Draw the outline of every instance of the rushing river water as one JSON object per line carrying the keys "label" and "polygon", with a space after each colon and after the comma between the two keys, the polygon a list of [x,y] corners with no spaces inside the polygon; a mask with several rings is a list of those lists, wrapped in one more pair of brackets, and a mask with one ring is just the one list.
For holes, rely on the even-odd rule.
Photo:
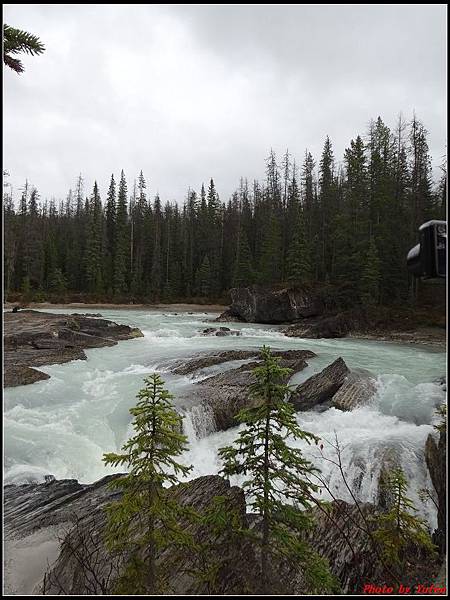
{"label": "rushing river water", "polygon": [[[342,355],[349,368],[364,368],[377,377],[377,393],[370,405],[346,413],[335,409],[297,413],[302,427],[322,437],[325,455],[336,458],[329,442],[334,442],[335,432],[343,449],[342,457],[349,481],[361,481],[357,494],[360,500],[369,501],[375,498],[382,451],[387,447],[395,448],[410,482],[410,491],[421,513],[435,526],[434,508],[420,503],[417,490],[431,484],[423,458],[425,441],[435,421],[435,407],[445,399],[445,393],[435,380],[445,373],[445,353],[404,345],[352,339],[314,340],[285,337],[276,326],[232,323],[231,327],[243,331],[240,337],[207,337],[200,334],[216,315],[211,313],[175,313],[166,311],[102,310],[102,315],[117,322],[139,327],[145,333],[143,338],[119,342],[118,346],[86,350],[88,360],[41,367],[52,378],[32,385],[6,389],[4,404],[5,483],[18,483],[43,480],[44,475],[52,474],[57,478],[75,478],[84,483],[90,483],[113,471],[102,464],[103,452],[118,450],[131,433],[129,408],[134,405],[136,392],[142,387],[143,377],[154,371],[161,372],[168,388],[176,396],[189,390],[194,381],[191,377],[177,376],[170,373],[170,362],[201,352],[234,349],[255,349],[265,344],[275,349],[312,349],[318,356],[308,361],[309,367],[294,377],[292,383],[301,382]],[[207,417],[193,407],[186,411],[185,426],[191,447],[183,459],[194,467],[190,477],[216,473],[221,469],[216,450],[236,438],[237,429],[200,436],[198,420]],[[348,494],[335,467],[318,456],[317,447],[304,446],[305,454],[319,466],[338,497],[349,500]],[[228,363],[203,370],[200,377],[212,374],[241,363]],[[71,311],[56,309],[52,312],[66,313]]]}

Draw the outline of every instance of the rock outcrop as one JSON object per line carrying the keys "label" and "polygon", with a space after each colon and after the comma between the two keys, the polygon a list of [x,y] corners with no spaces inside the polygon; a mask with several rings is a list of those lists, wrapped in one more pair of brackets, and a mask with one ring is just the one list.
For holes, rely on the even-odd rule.
{"label": "rock outcrop", "polygon": [[[216,430],[225,430],[238,424],[235,417],[240,410],[252,405],[251,386],[255,381],[252,370],[262,362],[257,360],[233,369],[214,375],[196,383],[185,399],[189,406],[196,405],[204,408],[206,418],[214,421]],[[276,351],[272,353],[280,358],[280,366],[292,369],[292,374],[299,372],[307,366],[306,359],[315,356],[313,352],[307,350]]]}
{"label": "rock outcrop", "polygon": [[346,378],[350,372],[343,359],[340,357],[319,373],[312,376],[296,388],[292,393],[289,400],[293,403],[297,410],[308,410],[331,399],[334,395],[344,383]]}
{"label": "rock outcrop", "polygon": [[[181,375],[186,375],[215,365],[233,361],[247,360],[253,358],[257,359],[261,353],[257,350],[226,350],[213,353],[202,353],[189,360],[177,361],[172,368],[172,372]],[[315,357],[315,353],[309,350],[288,350],[286,351],[272,350],[271,354],[282,359],[293,360],[299,359],[304,360]]]}
{"label": "rock outcrop", "polygon": [[44,365],[64,363],[72,360],[87,359],[83,349],[116,345],[118,341],[143,336],[139,329],[117,324],[109,320],[89,317],[85,315],[63,315],[30,310],[22,310],[14,313],[10,312],[4,313],[5,332],[4,337],[4,377],[5,387],[23,385],[44,379],[48,379],[48,375],[32,368]]}
{"label": "rock outcrop", "polygon": [[314,293],[309,291],[290,288],[279,290],[273,290],[255,286],[243,288],[233,288],[230,292],[232,302],[229,309],[219,319],[224,320],[234,317],[247,322],[252,322],[273,324],[286,323],[323,313],[322,303]]}
{"label": "rock outcrop", "polygon": [[[35,588],[25,589],[23,593],[53,595],[103,595],[113,593],[115,580],[122,566],[122,559],[109,553],[104,545],[105,506],[120,497],[120,491],[111,491],[106,484],[115,476],[109,476],[91,485],[83,485],[74,480],[53,481],[47,484],[10,485],[5,487],[5,543],[6,557],[15,548],[16,558],[5,570],[7,590],[15,569],[24,569],[27,543],[41,532],[57,530],[60,546],[47,565],[48,547],[44,544],[35,549],[41,560]],[[165,574],[166,594],[193,595],[254,595],[262,593],[258,550],[249,536],[242,536],[228,526],[219,531],[199,521],[180,516],[182,527],[207,553],[203,556],[196,550],[171,545],[157,555],[157,563]],[[303,536],[321,556],[327,559],[343,593],[361,593],[365,583],[374,582],[378,585],[393,584],[392,574],[385,571],[367,534],[376,526],[377,508],[370,504],[353,505],[336,499],[327,505],[313,509],[314,527]],[[246,504],[243,491],[218,476],[204,476],[171,488],[168,493],[184,507],[205,514],[219,496],[224,500],[228,515],[232,515],[236,528],[260,530],[260,517],[246,513]],[[274,594],[304,595],[311,593],[303,569],[273,558],[270,585]],[[431,580],[440,567],[437,563],[425,562],[418,569],[404,574],[406,584]],[[215,577],[206,582],[202,577],[207,569],[217,567]]]}
{"label": "rock outcrop", "polygon": [[[253,579],[253,572],[258,569],[250,541],[238,540],[229,529],[215,535],[206,526],[195,521],[184,518],[182,523],[185,533],[189,533],[198,544],[210,544],[207,555],[202,558],[208,562],[203,566],[199,554],[191,549],[182,549],[172,545],[157,555],[157,564],[163,565],[163,571],[166,575],[164,585],[167,594],[200,594],[209,592],[207,583],[202,580],[201,575],[215,562],[220,562],[220,568],[213,584],[214,594],[233,594],[249,588],[258,590],[258,582]],[[110,555],[102,542],[102,534],[106,521],[102,496],[96,514],[85,514],[81,519],[77,517],[76,526],[63,544],[58,559],[46,576],[46,594],[59,594],[63,588],[65,595],[114,593],[114,584],[121,567],[121,559]],[[225,498],[228,514],[234,514],[238,526],[246,527],[246,508],[244,495],[241,489],[232,486],[219,476],[205,476],[177,486],[171,489],[169,493],[172,498],[178,501],[183,508],[192,509],[201,514],[212,508],[215,497]],[[75,554],[74,549],[80,546],[85,547],[86,554],[94,558],[97,572],[95,581]],[[42,591],[43,581],[39,587]],[[194,575],[197,570],[200,576]]]}
{"label": "rock outcrop", "polygon": [[425,452],[425,457],[430,475],[437,497],[438,513],[437,518],[438,522],[438,526],[433,535],[433,541],[438,546],[441,553],[445,553],[446,543],[446,497],[447,483],[446,460],[446,430],[442,429],[439,434],[439,439],[437,443],[432,433],[429,435],[426,441]]}
{"label": "rock outcrop", "polygon": [[177,361],[172,369],[172,372],[179,375],[187,375],[208,367],[232,361],[245,360],[251,358],[257,357],[259,351],[255,350],[228,350],[212,354],[208,353],[203,353],[198,355],[191,359],[187,360]]}

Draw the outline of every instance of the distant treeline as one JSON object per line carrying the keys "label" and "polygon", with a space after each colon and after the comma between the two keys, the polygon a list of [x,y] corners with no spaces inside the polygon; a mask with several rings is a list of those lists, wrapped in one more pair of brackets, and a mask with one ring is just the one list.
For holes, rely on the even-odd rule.
{"label": "distant treeline", "polygon": [[220,200],[213,180],[199,192],[189,189],[183,203],[162,203],[158,195],[151,200],[142,171],[130,189],[123,172],[117,182],[113,176],[103,203],[97,184],[86,198],[81,176],[64,201],[40,201],[38,190],[26,183],[17,204],[7,191],[4,195],[4,271],[6,296],[21,293],[25,299],[38,300],[76,294],[105,300],[166,301],[197,298],[214,299],[222,297],[230,287],[251,284],[331,284],[344,305],[388,304],[415,300],[414,280],[408,274],[405,262],[406,253],[417,241],[417,228],[430,218],[445,218],[446,166],[439,178],[433,179],[426,129],[415,116],[409,124],[399,120],[393,132],[379,118],[372,122],[365,137],[357,136],[345,151],[342,164],[336,165],[330,139],[326,139],[319,162],[307,151],[299,165],[287,151],[279,161],[272,150],[266,162],[266,178],[264,182],[241,180],[239,187],[225,204]]}

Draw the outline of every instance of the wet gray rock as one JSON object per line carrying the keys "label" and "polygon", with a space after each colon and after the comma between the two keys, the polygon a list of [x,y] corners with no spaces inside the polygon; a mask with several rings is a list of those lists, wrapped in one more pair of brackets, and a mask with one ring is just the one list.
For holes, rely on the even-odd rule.
{"label": "wet gray rock", "polygon": [[319,373],[312,376],[296,388],[292,393],[289,400],[293,403],[297,410],[308,410],[333,398],[334,394],[341,388],[350,372],[343,359],[340,357],[324,369]]}
{"label": "wet gray rock", "polygon": [[172,369],[173,374],[186,375],[207,367],[236,360],[245,360],[257,356],[259,352],[250,350],[231,350],[227,351],[223,351],[212,354],[201,354],[191,359],[182,362],[176,363],[176,367]]}
{"label": "wet gray rock", "polygon": [[118,341],[144,336],[139,329],[117,324],[109,320],[77,315],[63,315],[30,310],[22,310],[18,312],[4,313],[4,346],[5,386],[24,385],[42,379],[48,379],[48,375],[41,373],[32,367],[87,359],[83,349],[116,345]]}
{"label": "wet gray rock", "polygon": [[15,387],[21,385],[31,384],[40,381],[50,379],[49,375],[31,367],[20,365],[11,365],[7,368],[5,368],[4,377],[4,387]]}
{"label": "wet gray rock", "polygon": [[233,335],[236,336],[240,336],[241,332],[237,330],[231,330],[230,328],[226,327],[221,327],[217,328],[212,327],[208,328],[207,328],[202,331],[202,335],[212,336],[216,336],[220,337]]}
{"label": "wet gray rock", "polygon": [[[173,373],[181,375],[187,375],[208,367],[232,361],[246,360],[253,358],[257,358],[260,354],[258,350],[227,350],[213,353],[202,353],[191,359],[177,362],[172,370]],[[286,359],[300,359],[305,360],[317,356],[314,352],[307,350],[295,350],[281,351],[273,350],[271,355]]]}
{"label": "wet gray rock", "polygon": [[376,393],[376,380],[373,376],[351,371],[345,378],[345,381],[332,398],[331,403],[335,408],[346,411],[351,410],[369,403]]}

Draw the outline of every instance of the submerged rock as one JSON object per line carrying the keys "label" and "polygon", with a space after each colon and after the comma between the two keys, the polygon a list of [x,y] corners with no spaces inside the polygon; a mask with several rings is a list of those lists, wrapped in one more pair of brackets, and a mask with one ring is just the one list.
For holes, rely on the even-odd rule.
{"label": "submerged rock", "polygon": [[226,327],[221,327],[217,328],[212,327],[208,328],[207,328],[202,331],[202,335],[217,336],[227,336],[231,335],[240,336],[241,332],[237,330],[231,330],[230,328]]}
{"label": "submerged rock", "polygon": [[116,345],[119,340],[125,340],[144,336],[139,329],[117,324],[112,321],[79,315],[63,315],[30,310],[23,310],[19,312],[4,314],[5,331],[4,336],[4,346],[5,386],[24,385],[42,379],[48,379],[48,375],[31,368],[36,366],[65,363],[74,360],[87,359],[83,349]]}
{"label": "submerged rock", "polygon": [[293,403],[297,410],[308,410],[331,399],[334,395],[344,383],[346,378],[350,372],[343,359],[340,357],[319,373],[312,376],[296,388],[292,393],[289,400]]}

